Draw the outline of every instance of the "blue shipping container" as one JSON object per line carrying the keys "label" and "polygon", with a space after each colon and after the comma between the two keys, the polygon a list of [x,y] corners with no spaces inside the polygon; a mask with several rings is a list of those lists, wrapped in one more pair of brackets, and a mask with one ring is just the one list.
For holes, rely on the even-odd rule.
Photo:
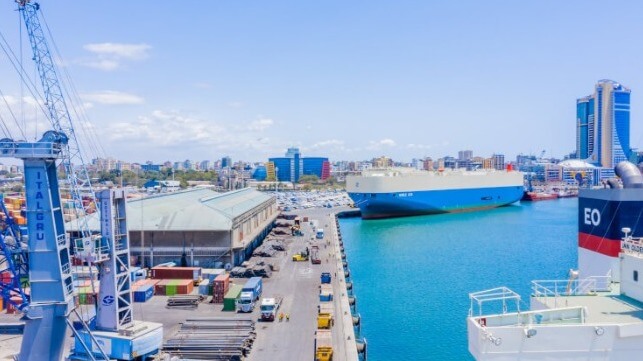
{"label": "blue shipping container", "polygon": [[152,297],[154,293],[154,286],[150,284],[151,285],[144,285],[134,292],[133,291],[134,297],[134,302],[145,302],[152,298]]}

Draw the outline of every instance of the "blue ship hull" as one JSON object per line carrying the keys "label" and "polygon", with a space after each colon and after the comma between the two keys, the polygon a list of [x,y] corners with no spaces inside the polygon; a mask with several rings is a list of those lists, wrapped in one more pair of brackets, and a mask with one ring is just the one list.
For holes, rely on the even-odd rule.
{"label": "blue ship hull", "polygon": [[355,205],[360,208],[362,219],[373,219],[456,212],[463,212],[487,209],[508,205],[521,199],[524,190],[522,186],[509,186],[503,187],[463,189],[384,193],[348,193]]}

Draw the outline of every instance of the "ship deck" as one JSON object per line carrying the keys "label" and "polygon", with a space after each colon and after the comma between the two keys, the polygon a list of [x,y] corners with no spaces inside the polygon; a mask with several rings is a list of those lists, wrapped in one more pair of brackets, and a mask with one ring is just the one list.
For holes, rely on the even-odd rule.
{"label": "ship deck", "polygon": [[585,323],[596,324],[620,324],[643,323],[643,303],[626,296],[620,295],[620,284],[614,283],[610,292],[597,292],[596,295],[570,296],[546,297],[532,297],[532,308],[535,301],[542,304],[548,308],[569,307],[585,307],[587,311],[585,314]]}

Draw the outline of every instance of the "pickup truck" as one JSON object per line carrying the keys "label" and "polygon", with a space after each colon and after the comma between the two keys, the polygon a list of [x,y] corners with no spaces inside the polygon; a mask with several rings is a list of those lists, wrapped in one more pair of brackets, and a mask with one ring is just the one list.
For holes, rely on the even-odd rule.
{"label": "pickup truck", "polygon": [[270,298],[263,298],[260,306],[261,312],[261,320],[266,321],[274,321],[276,317],[278,309],[279,309],[283,299],[283,297],[279,296],[275,296]]}

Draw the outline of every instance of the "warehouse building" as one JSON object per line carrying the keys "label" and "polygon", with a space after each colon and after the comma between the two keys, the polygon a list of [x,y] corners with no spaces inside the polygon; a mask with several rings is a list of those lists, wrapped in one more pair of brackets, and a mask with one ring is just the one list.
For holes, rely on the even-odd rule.
{"label": "warehouse building", "polygon": [[[181,265],[208,267],[235,266],[249,258],[254,250],[263,240],[273,227],[278,213],[275,196],[248,188],[219,194],[209,189],[200,189],[156,195],[127,202],[127,222],[129,230],[131,254],[135,264],[147,267],[167,262],[174,262]],[[90,215],[88,221],[91,229],[98,231],[99,225],[96,215]],[[76,222],[69,222],[66,229],[71,232],[77,230]]]}

